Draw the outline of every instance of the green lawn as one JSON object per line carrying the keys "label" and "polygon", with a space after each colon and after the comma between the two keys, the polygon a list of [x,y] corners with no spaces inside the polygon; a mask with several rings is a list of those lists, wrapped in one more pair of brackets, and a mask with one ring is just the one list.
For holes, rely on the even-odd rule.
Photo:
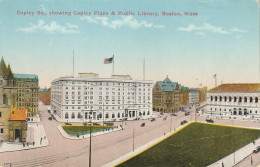
{"label": "green lawn", "polygon": [[[90,126],[82,125],[81,126],[77,125],[76,126],[74,125],[64,125],[62,126],[64,130],[65,130],[67,134],[72,135],[85,134],[90,132]],[[110,129],[114,126],[104,126],[104,129],[103,126],[95,126],[95,125],[91,127],[92,131],[92,133],[93,133],[97,131],[102,131],[103,129],[106,130]]]}
{"label": "green lawn", "polygon": [[260,137],[260,130],[244,129],[240,128],[226,127],[214,125],[205,124],[201,123],[192,123],[177,133],[168,138],[147,150],[140,154],[117,166],[124,167],[124,166],[133,167],[138,166],[147,167],[145,166],[153,167],[180,167],[187,166],[202,167],[208,165],[212,163],[242,146]]}

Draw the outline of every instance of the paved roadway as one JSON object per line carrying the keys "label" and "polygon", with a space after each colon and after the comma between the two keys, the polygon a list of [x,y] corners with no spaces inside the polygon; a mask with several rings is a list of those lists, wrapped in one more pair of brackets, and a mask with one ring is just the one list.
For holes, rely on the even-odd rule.
{"label": "paved roadway", "polygon": [[[39,110],[42,116],[42,120],[40,124],[44,126],[50,145],[49,147],[27,150],[12,152],[0,153],[0,165],[6,163],[10,163],[14,166],[53,166],[89,166],[89,138],[81,140],[76,140],[66,139],[61,136],[56,126],[62,124],[52,120],[53,121],[48,120],[49,114],[47,111],[47,107],[40,103],[39,104]],[[124,122],[124,130],[98,136],[92,138],[92,166],[95,167],[101,166],[114,160],[121,156],[131,152],[133,149],[145,144],[152,140],[161,136],[170,131],[170,124],[173,129],[180,126],[180,121],[185,119],[189,122],[195,118],[194,109],[190,116],[184,116],[184,113],[180,112],[177,116],[173,116],[171,121],[169,114],[164,122],[163,118],[167,115],[166,114],[160,118],[158,118],[153,122],[146,120],[130,121]],[[215,120],[216,123],[240,125],[244,126],[253,127],[257,126],[260,127],[259,123],[253,123],[240,121],[220,120]],[[205,117],[198,117],[197,120],[205,121]],[[145,121],[145,127],[139,127]],[[121,126],[121,121],[116,124]],[[134,134],[134,146],[133,143],[133,132]]]}

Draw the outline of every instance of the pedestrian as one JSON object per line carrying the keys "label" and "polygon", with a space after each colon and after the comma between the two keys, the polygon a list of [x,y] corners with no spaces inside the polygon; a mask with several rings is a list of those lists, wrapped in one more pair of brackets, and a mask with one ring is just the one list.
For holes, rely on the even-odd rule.
{"label": "pedestrian", "polygon": [[25,147],[25,142],[23,142],[23,147]]}
{"label": "pedestrian", "polygon": [[253,165],[253,160],[251,155],[251,165]]}
{"label": "pedestrian", "polygon": [[42,142],[42,138],[41,136],[41,140]]}
{"label": "pedestrian", "polygon": [[29,148],[29,143],[27,141],[27,145]]}
{"label": "pedestrian", "polygon": [[222,167],[224,167],[224,164],[222,160]]}
{"label": "pedestrian", "polygon": [[38,123],[37,126],[38,128]]}
{"label": "pedestrian", "polygon": [[33,142],[33,147],[35,144],[35,142]]}

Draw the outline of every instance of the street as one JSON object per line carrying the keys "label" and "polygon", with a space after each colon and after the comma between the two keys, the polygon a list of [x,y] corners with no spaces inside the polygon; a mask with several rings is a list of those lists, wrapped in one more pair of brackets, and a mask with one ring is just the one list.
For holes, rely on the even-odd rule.
{"label": "street", "polygon": [[[126,121],[123,124],[124,130],[114,132],[98,136],[92,137],[92,160],[91,162],[92,166],[96,167],[104,165],[124,155],[145,144],[159,137],[180,126],[180,122],[183,120],[187,120],[189,122],[195,118],[195,108],[193,108],[191,114],[185,117],[183,112],[179,112],[177,116],[172,116],[172,122],[170,114],[165,114],[153,121],[148,120]],[[40,101],[39,106],[39,110],[42,116],[41,124],[44,126],[48,140],[49,140],[50,146],[41,148],[12,152],[0,153],[0,165],[4,165],[4,163],[11,163],[12,166],[88,166],[89,160],[89,137],[81,140],[74,140],[63,138],[56,126],[63,124],[52,120],[47,120],[50,115],[47,111],[47,106],[44,106]],[[259,123],[240,121],[224,120],[218,120],[214,119],[215,123],[231,125],[236,125],[248,127],[260,127]],[[205,117],[197,115],[196,120],[205,122]],[[256,154],[254,159],[260,159],[260,154]],[[117,122],[114,124],[120,126],[123,122]],[[144,127],[140,127],[142,123],[146,123]],[[166,120],[163,119],[167,116]],[[256,160],[255,163],[259,163]]]}

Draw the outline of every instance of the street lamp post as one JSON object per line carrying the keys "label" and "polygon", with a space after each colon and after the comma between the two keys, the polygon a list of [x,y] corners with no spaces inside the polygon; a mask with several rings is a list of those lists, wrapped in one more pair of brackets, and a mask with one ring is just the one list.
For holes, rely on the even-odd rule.
{"label": "street lamp post", "polygon": [[171,119],[170,128],[170,133],[172,130],[172,113],[171,115]]}

